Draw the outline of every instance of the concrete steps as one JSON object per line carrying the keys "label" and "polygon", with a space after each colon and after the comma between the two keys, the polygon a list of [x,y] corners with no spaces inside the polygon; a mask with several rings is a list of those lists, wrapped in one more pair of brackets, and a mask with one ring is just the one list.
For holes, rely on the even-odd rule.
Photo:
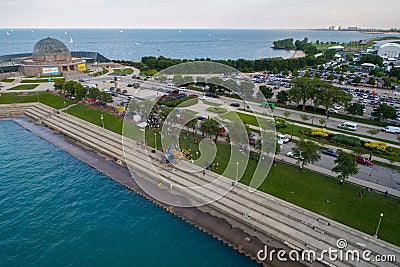
{"label": "concrete steps", "polygon": [[[246,186],[238,184],[230,193],[210,204],[212,208],[239,222],[244,224],[251,228],[302,250],[312,248],[318,251],[331,247],[336,248],[336,241],[340,238],[346,238],[349,245],[347,249],[353,249],[364,250],[362,244],[366,244],[367,248],[372,251],[373,255],[380,254],[393,254],[400,255],[400,251],[397,247],[350,228],[261,192],[249,193]],[[132,167],[138,175],[155,185],[162,179],[166,184],[171,183],[175,185],[172,189],[196,201],[207,202],[232,188],[231,180],[223,177],[214,188],[206,188],[201,186],[216,180],[219,176],[209,172],[204,176],[200,173],[190,173],[176,169],[172,172],[166,169],[164,155],[160,152],[154,153],[148,153],[134,141],[123,142],[129,148],[122,152],[122,137],[119,135],[69,115],[62,112],[56,113],[52,109],[40,104],[33,107],[24,114],[32,118],[43,119],[43,124],[108,156],[124,159],[124,151],[127,160],[127,164]],[[374,264],[363,262],[363,266],[379,266]],[[158,164],[153,165],[148,161],[148,156]],[[243,214],[249,214],[251,219],[244,218]],[[169,190],[168,187],[159,190]],[[353,264],[359,266],[360,262]],[[155,165],[158,170],[153,169]]]}

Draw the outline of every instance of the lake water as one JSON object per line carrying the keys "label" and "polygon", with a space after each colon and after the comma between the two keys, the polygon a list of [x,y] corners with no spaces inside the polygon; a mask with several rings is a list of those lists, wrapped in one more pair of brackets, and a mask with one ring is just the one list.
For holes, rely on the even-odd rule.
{"label": "lake water", "polygon": [[170,214],[116,183],[63,151],[11,121],[0,121],[0,266],[136,266],[257,266],[254,262]]}
{"label": "lake water", "polygon": [[[94,51],[99,52],[110,59],[139,60],[144,56],[156,56],[161,55],[167,57],[185,59],[203,58],[220,59],[254,59],[272,57],[289,57],[292,53],[288,51],[271,49],[273,41],[286,38],[302,39],[306,36],[311,41],[330,41],[345,42],[369,39],[383,35],[371,35],[358,32],[332,31],[297,30],[211,30],[146,29],[53,29],[0,29],[0,55],[32,52],[34,44],[41,39],[48,37],[56,38],[66,43],[71,51]],[[70,43],[71,37],[74,42]]]}

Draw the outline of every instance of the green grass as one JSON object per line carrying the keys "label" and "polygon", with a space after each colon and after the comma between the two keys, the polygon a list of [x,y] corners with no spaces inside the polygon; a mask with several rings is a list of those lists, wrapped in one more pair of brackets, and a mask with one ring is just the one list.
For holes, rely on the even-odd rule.
{"label": "green grass", "polygon": [[84,120],[99,126],[101,122],[100,118],[102,114],[104,117],[104,124],[105,128],[118,134],[122,134],[122,130],[123,120],[120,118],[114,115],[104,111],[96,109],[93,109],[89,106],[84,104],[78,104],[68,109],[68,114],[70,114]]}
{"label": "green grass", "polygon": [[113,74],[122,74],[129,75],[133,73],[134,73],[133,69],[129,68],[126,68],[122,69],[115,69],[113,70]]}
{"label": "green grass", "polygon": [[15,79],[10,78],[6,78],[0,81],[3,82],[10,83],[14,81]]}
{"label": "green grass", "polygon": [[22,80],[21,83],[46,83],[50,81],[48,80],[49,78],[54,81],[55,80],[61,79],[64,80],[64,78],[53,78],[49,77],[45,79],[32,79]]}
{"label": "green grass", "polygon": [[96,77],[101,75],[106,74],[110,71],[107,70],[109,69],[103,68],[103,70],[99,72],[94,73],[93,76]]}
{"label": "green grass", "polygon": [[34,89],[40,85],[36,84],[25,84],[23,85],[18,85],[14,87],[7,89],[8,90],[30,90]]}
{"label": "green grass", "polygon": [[222,105],[222,104],[217,103],[205,100],[201,101],[204,102],[202,103],[210,106],[214,106],[218,107]]}
{"label": "green grass", "polygon": [[207,107],[207,111],[213,112],[215,113],[222,114],[227,112],[227,110],[228,109],[215,106],[213,106],[208,108]]}
{"label": "green grass", "polygon": [[0,104],[23,103],[28,103],[39,102],[57,109],[60,109],[65,107],[64,102],[66,101],[68,106],[71,102],[69,100],[65,100],[65,98],[45,92],[41,92],[39,93],[20,94],[16,93],[7,93],[1,94],[0,99]]}

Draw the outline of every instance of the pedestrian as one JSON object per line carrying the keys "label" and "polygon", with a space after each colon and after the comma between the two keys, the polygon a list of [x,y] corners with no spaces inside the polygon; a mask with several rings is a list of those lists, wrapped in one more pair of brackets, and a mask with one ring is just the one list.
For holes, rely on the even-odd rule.
{"label": "pedestrian", "polygon": [[389,196],[388,195],[388,191],[385,191],[384,196],[385,197]]}
{"label": "pedestrian", "polygon": [[274,157],[273,162],[273,166],[276,166],[277,163],[276,160],[277,162],[276,158],[277,157]]}
{"label": "pedestrian", "polygon": [[343,179],[340,179],[340,185],[343,185],[344,183]]}
{"label": "pedestrian", "polygon": [[203,170],[203,177],[205,174],[205,170]]}

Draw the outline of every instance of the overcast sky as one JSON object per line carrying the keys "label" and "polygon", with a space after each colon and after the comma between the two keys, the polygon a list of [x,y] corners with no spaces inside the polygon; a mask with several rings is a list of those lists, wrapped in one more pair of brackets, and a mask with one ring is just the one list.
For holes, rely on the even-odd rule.
{"label": "overcast sky", "polygon": [[0,0],[0,28],[142,28],[263,28],[267,29],[280,28],[298,29],[303,28],[319,28],[334,25],[383,28],[400,27],[400,19],[398,15],[400,10],[400,0],[382,0],[378,1],[360,0],[240,0],[99,0]]}

